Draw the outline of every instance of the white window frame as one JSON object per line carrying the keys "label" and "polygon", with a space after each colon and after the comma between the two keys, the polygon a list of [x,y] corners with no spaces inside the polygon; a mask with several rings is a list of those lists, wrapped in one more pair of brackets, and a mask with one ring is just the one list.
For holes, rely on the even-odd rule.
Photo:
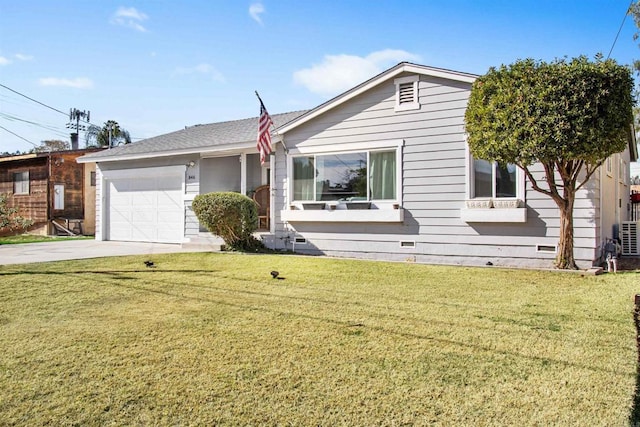
{"label": "white window frame", "polygon": [[261,184],[264,185],[270,184],[271,178],[271,166],[270,161],[266,161],[262,166],[261,164]]}
{"label": "white window frame", "polygon": [[[467,152],[465,164],[466,172],[466,204],[461,210],[461,219],[467,223],[480,222],[505,223],[524,223],[527,219],[527,210],[525,206],[525,175],[521,168],[517,167],[516,172],[516,197],[475,197],[475,179],[474,160],[467,145]],[[495,193],[495,187],[491,192]]]}
{"label": "white window frame", "polygon": [[[405,111],[416,110],[420,108],[419,97],[419,75],[414,75],[412,76],[403,77],[393,80],[396,87],[395,94],[395,106],[394,110],[397,112]],[[413,83],[413,102],[407,103],[400,103],[400,89],[401,85],[409,83]]]}
{"label": "white window frame", "polygon": [[612,156],[610,156],[606,159],[605,164],[605,166],[606,172],[609,177],[612,177],[612,162],[613,164]]}
{"label": "white window frame", "polygon": [[626,164],[625,160],[621,157],[620,156],[619,163],[619,174],[618,172],[619,177],[618,178],[620,183],[625,183],[626,165]]}
{"label": "white window frame", "polygon": [[[377,141],[339,144],[341,145],[300,146],[290,149],[287,159],[287,167],[286,200],[289,201],[281,212],[281,219],[286,222],[358,222],[362,223],[381,222],[404,222],[404,209],[402,209],[402,151],[404,144],[404,140],[384,140]],[[302,156],[310,156],[332,154],[344,154],[358,152],[367,152],[392,151],[396,151],[396,198],[392,200],[370,200],[372,208],[364,210],[351,210],[347,209],[348,202],[334,201],[321,202],[305,201],[293,201],[294,188],[293,171],[293,159]],[[318,210],[303,210],[305,203],[317,204],[324,203],[324,209]]]}
{"label": "white window frame", "polygon": [[497,162],[492,162],[492,195],[488,197],[475,197],[475,172],[473,155],[470,157],[469,164],[469,171],[468,175],[469,179],[469,191],[467,195],[467,200],[481,200],[485,199],[498,200],[523,200],[524,188],[523,184],[525,175],[523,171],[518,167],[516,165],[516,195],[513,197],[498,197],[495,195],[496,189],[496,172]]}
{"label": "white window frame", "polygon": [[[30,170],[25,170],[23,171],[19,171],[13,172],[13,187],[14,195],[26,195],[30,194]],[[17,179],[19,175],[21,179]]]}
{"label": "white window frame", "polygon": [[[393,199],[370,199],[368,195],[366,201],[384,204],[397,204],[401,203],[402,195],[402,147],[404,144],[404,140],[396,141],[384,141],[368,143],[344,144],[338,148],[334,146],[302,148],[297,150],[291,150],[288,160],[288,175],[290,178],[288,188],[289,195],[288,200],[296,204],[320,202],[313,200],[294,200],[294,189],[293,164],[294,158],[315,156],[348,154],[365,152],[367,155],[367,166],[369,166],[369,153],[395,151],[396,153],[396,187],[395,191],[396,197]],[[341,204],[346,202],[337,201],[326,201],[332,204]]]}

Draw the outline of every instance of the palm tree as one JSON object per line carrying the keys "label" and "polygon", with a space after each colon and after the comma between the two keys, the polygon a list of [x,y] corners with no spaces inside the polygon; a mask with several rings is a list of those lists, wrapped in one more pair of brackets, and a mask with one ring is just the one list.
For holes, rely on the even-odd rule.
{"label": "palm tree", "polygon": [[117,122],[113,120],[107,120],[102,128],[95,125],[90,125],[86,133],[86,147],[106,147],[110,148],[118,145],[131,143],[131,138],[129,132],[119,126]]}

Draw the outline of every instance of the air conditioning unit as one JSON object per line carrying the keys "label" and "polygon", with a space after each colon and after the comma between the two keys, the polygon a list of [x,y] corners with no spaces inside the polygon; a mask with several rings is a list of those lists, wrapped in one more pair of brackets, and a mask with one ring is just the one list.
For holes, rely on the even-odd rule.
{"label": "air conditioning unit", "polygon": [[621,235],[622,241],[622,255],[639,255],[640,253],[639,249],[640,247],[638,240],[639,230],[639,224],[636,222],[626,221],[622,223],[622,231]]}

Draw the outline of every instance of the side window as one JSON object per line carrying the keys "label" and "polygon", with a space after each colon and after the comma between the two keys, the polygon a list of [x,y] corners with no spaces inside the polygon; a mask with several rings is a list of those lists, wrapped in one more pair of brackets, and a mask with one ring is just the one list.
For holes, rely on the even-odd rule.
{"label": "side window", "polygon": [[22,171],[13,173],[14,194],[25,195],[30,193],[29,176],[29,171]]}
{"label": "side window", "polygon": [[472,181],[470,198],[518,198],[519,176],[516,165],[510,164],[501,165],[496,162],[490,162],[480,159],[473,159],[470,163],[472,167],[471,176]]}

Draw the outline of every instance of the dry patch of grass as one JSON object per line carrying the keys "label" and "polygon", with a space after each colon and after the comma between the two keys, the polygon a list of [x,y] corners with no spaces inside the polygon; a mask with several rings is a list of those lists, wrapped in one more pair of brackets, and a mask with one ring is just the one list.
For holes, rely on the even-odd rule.
{"label": "dry patch of grass", "polygon": [[[622,425],[629,421],[636,378],[635,333],[632,320],[633,296],[638,290],[636,273],[587,277],[560,273],[443,267],[287,256],[198,253],[153,256],[157,268],[145,268],[142,256],[0,267],[0,425],[45,424],[120,425],[399,425],[502,425],[519,424]],[[286,279],[273,280],[268,272],[275,269]]]}
{"label": "dry patch of grass", "polygon": [[93,236],[57,236],[22,234],[16,235],[4,236],[0,237],[0,245],[13,244],[35,243],[50,242],[55,242],[63,240],[84,240],[93,239]]}

